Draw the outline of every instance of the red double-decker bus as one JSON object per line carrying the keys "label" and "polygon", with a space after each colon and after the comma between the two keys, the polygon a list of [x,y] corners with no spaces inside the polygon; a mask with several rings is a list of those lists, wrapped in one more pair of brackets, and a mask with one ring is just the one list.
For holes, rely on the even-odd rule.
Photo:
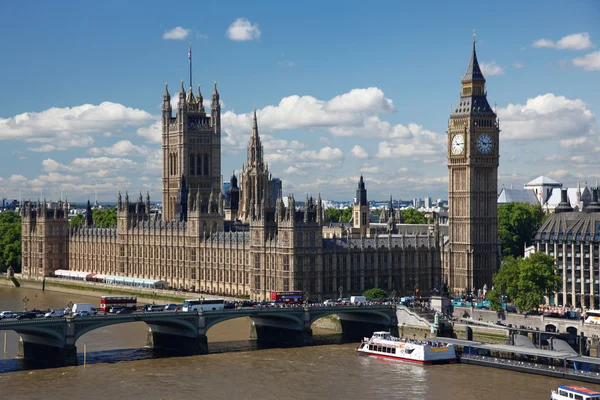
{"label": "red double-decker bus", "polygon": [[110,312],[111,307],[120,308],[127,308],[135,311],[137,307],[137,298],[134,296],[102,296],[100,302],[100,308],[101,312]]}
{"label": "red double-decker bus", "polygon": [[286,303],[302,303],[303,299],[303,295],[302,291],[289,291],[285,292],[271,292],[271,301],[280,301]]}

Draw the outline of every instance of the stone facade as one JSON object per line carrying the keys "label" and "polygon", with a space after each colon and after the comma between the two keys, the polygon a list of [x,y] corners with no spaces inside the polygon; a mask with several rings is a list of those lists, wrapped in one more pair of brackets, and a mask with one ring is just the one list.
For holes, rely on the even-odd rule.
{"label": "stone facade", "polygon": [[[346,226],[326,220],[321,198],[306,197],[303,205],[297,205],[292,193],[285,207],[281,192],[273,205],[268,166],[264,162],[255,112],[247,159],[237,190],[235,175],[223,207],[220,161],[221,154],[220,99],[215,84],[210,117],[204,112],[202,94],[185,93],[182,83],[176,116],[172,117],[169,91],[163,95],[163,214],[161,219],[150,214],[150,196],[132,201],[119,193],[117,204],[117,226],[111,230],[93,226],[89,204],[83,228],[69,229],[67,204],[28,204],[22,208],[23,275],[35,277],[51,276],[55,270],[62,269],[166,281],[171,287],[231,295],[248,295],[254,299],[269,299],[272,292],[298,290],[320,299],[363,293],[367,289],[379,287],[399,295],[428,295],[448,282],[455,291],[491,283],[491,275],[497,268],[496,191],[498,156],[498,125],[485,97],[483,76],[478,80],[463,79],[463,99],[450,121],[449,146],[458,132],[465,132],[467,145],[463,152],[449,155],[450,207],[449,240],[437,221],[427,226],[402,227],[390,201],[390,212],[381,226],[371,226],[365,181],[360,177],[352,221]],[[493,145],[489,154],[476,154],[477,138],[484,132],[492,137]],[[467,88],[478,91],[475,97],[466,92]],[[474,49],[471,70],[477,66]]]}
{"label": "stone facade", "polygon": [[480,69],[473,40],[472,56],[467,70],[461,82],[462,86],[459,103],[450,117],[448,131],[449,231],[449,240],[443,264],[443,274],[450,290],[455,293],[470,293],[478,288],[492,285],[492,277],[500,266],[500,247],[497,232],[497,180],[499,160],[499,125],[495,113],[488,103],[484,77]]}

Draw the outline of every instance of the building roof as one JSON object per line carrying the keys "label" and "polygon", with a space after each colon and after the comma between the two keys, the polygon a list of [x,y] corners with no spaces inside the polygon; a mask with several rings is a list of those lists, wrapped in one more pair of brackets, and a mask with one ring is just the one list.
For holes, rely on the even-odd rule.
{"label": "building roof", "polygon": [[516,202],[521,203],[525,203],[533,205],[539,204],[534,191],[530,189],[511,189],[503,188],[497,200],[498,204],[514,203]]}
{"label": "building roof", "polygon": [[[580,198],[582,198],[583,193],[588,188],[584,187],[583,189],[573,188],[567,188],[567,194],[569,202],[572,208],[579,207],[577,196],[578,190],[580,191]],[[551,194],[545,204],[551,207],[558,205],[561,201],[561,188],[553,188]]]}
{"label": "building roof", "polygon": [[562,187],[562,184],[546,176],[542,176],[544,175],[538,177],[524,185],[525,187],[530,186],[535,186],[546,185],[557,186]]}
{"label": "building roof", "polygon": [[573,211],[554,214],[550,215],[536,234],[536,240],[589,240],[600,241],[600,213],[596,212],[581,212]]}

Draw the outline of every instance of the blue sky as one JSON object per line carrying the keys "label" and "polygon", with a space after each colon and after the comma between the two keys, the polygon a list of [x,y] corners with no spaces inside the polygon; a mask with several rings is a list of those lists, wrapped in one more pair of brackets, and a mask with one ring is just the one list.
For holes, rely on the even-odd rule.
{"label": "blue sky", "polygon": [[160,146],[156,122],[166,80],[172,95],[177,93],[182,78],[188,88],[188,42],[193,41],[193,84],[202,84],[204,98],[209,100],[216,79],[223,104],[223,173],[225,179],[245,161],[245,149],[251,129],[250,112],[257,106],[260,132],[272,173],[284,181],[284,193],[322,193],[325,198],[342,200],[352,198],[359,175],[364,174],[371,199],[431,197],[447,198],[446,127],[451,105],[458,102],[461,78],[470,58],[472,29],[476,29],[478,58],[483,65],[490,104],[497,104],[501,125],[500,184],[518,187],[542,173],[573,187],[578,179],[591,185],[599,178],[600,46],[600,2],[522,1],[421,4],[414,2],[228,2],[180,2],[176,4],[105,1],[93,3],[71,1],[58,3],[3,2],[0,6],[0,159],[0,197],[36,197],[59,198],[60,192],[77,201],[98,195],[99,200],[115,200],[117,190],[148,191],[158,201],[160,192]]}

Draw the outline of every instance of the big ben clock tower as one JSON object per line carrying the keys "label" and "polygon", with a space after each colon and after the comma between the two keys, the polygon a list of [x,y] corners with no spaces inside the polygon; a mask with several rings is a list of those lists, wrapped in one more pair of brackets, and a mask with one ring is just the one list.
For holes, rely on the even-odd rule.
{"label": "big ben clock tower", "polygon": [[475,34],[473,34],[472,55],[466,72],[461,82],[462,86],[459,103],[450,116],[448,132],[449,212],[449,240],[443,274],[450,290],[456,293],[470,293],[487,285],[491,289],[493,275],[497,272],[499,265],[499,249],[497,227],[497,174],[499,162],[499,127],[495,113],[488,103],[484,77],[478,63],[475,46]]}

